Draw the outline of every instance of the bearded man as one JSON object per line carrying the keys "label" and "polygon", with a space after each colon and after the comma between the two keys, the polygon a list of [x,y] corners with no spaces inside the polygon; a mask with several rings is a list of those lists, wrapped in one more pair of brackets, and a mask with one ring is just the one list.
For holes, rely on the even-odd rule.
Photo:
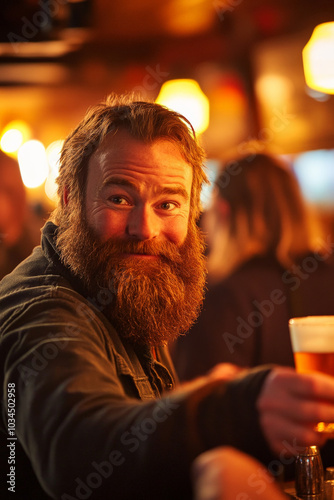
{"label": "bearded man", "polygon": [[[63,261],[83,282],[91,295],[96,298],[101,290],[116,292],[103,311],[123,336],[141,344],[159,346],[187,331],[197,316],[202,299],[205,278],[202,239],[196,224],[199,211],[199,200],[201,185],[206,179],[202,166],[204,153],[189,134],[186,126],[175,113],[170,112],[165,120],[166,111],[141,102],[132,112],[138,117],[126,116],[126,107],[101,108],[86,117],[86,122],[70,136],[64,148],[59,179],[59,193],[62,200],[53,217],[58,226],[56,241]],[[85,151],[95,149],[88,160]],[[78,176],[83,185],[76,185]],[[178,134],[182,136],[182,143],[178,139]],[[89,165],[85,171],[83,164]]]}
{"label": "bearded man", "polygon": [[7,490],[16,492],[16,498],[43,499],[191,499],[193,495],[190,473],[193,460],[206,450],[228,444],[269,464],[278,453],[284,466],[302,445],[322,444],[327,440],[312,429],[317,420],[334,421],[334,380],[323,375],[296,375],[293,370],[267,367],[240,374],[234,366],[219,366],[207,376],[175,389],[177,382],[166,344],[188,330],[198,315],[202,302],[205,279],[202,238],[196,224],[200,211],[200,190],[206,178],[202,165],[204,157],[188,122],[180,115],[154,103],[138,101],[133,98],[112,96],[103,104],[93,107],[65,142],[60,160],[59,205],[43,229],[41,246],[0,283],[1,367],[3,449],[9,458],[0,471],[8,472]]}

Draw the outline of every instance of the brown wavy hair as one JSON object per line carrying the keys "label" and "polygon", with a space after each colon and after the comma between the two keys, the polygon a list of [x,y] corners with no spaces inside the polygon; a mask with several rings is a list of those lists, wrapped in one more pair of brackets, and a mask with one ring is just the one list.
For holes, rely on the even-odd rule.
{"label": "brown wavy hair", "polygon": [[[185,160],[193,169],[193,177],[191,199],[191,212],[190,217],[193,222],[198,219],[201,211],[200,200],[200,195],[202,184],[208,182],[203,166],[205,156],[203,150],[198,143],[193,129],[189,121],[180,114],[153,102],[141,101],[135,94],[119,95],[114,94],[107,97],[105,101],[90,108],[84,118],[72,133],[66,138],[61,154],[59,175],[57,179],[59,200],[58,206],[51,215],[51,219],[57,224],[68,225],[71,221],[71,212],[76,209],[81,209],[84,205],[87,174],[89,159],[107,134],[111,133],[116,135],[118,130],[127,130],[133,137],[149,144],[157,139],[166,139],[176,144]],[[69,194],[69,203],[65,205],[63,197],[65,187]]]}
{"label": "brown wavy hair", "polygon": [[252,241],[262,254],[274,254],[283,267],[289,267],[301,257],[313,251],[320,234],[319,228],[313,220],[310,211],[303,198],[298,182],[291,169],[276,157],[265,154],[257,154],[237,158],[223,168],[215,183],[217,194],[229,204],[229,232],[231,237],[238,241],[240,249],[247,244],[247,240]]}

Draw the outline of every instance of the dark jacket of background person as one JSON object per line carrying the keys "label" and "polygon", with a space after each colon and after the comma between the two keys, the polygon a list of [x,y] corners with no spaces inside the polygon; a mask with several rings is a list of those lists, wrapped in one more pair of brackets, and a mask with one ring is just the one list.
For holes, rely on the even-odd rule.
{"label": "dark jacket of background person", "polygon": [[244,263],[224,280],[209,287],[199,319],[186,336],[180,336],[173,351],[173,360],[180,379],[186,380],[205,373],[218,362],[228,362],[243,366],[255,366],[266,363],[272,363],[290,366],[294,366],[293,356],[288,329],[288,319],[294,316],[319,315],[334,315],[334,266],[333,257],[329,255],[327,260],[321,260],[312,253],[301,260],[295,273],[284,269],[273,257],[255,256]]}
{"label": "dark jacket of background person", "polygon": [[207,232],[210,252],[208,258],[209,283],[203,309],[196,323],[187,335],[179,338],[172,350],[174,363],[180,378],[186,380],[202,374],[219,362],[228,362],[250,367],[266,363],[294,366],[292,350],[289,336],[288,319],[294,316],[319,315],[334,315],[334,237],[330,234],[321,234],[310,216],[295,178],[289,169],[272,157],[264,155],[254,155],[236,160],[225,168],[217,179],[211,207],[204,218],[204,228]]}
{"label": "dark jacket of background person", "polygon": [[[32,255],[0,282],[0,319],[1,329],[0,362],[4,369],[1,373],[1,392],[10,382],[16,389],[15,417],[16,421],[16,493],[13,498],[38,500],[48,498],[130,499],[192,499],[190,467],[195,456],[207,449],[224,444],[235,446],[268,463],[273,459],[260,429],[255,402],[269,369],[256,370],[225,384],[218,380],[190,383],[181,391],[169,392],[176,382],[166,349],[159,347],[156,361],[148,348],[137,349],[120,337],[102,312],[107,297],[87,297],[81,281],[62,265],[54,243],[55,224],[48,222],[43,231],[42,246],[35,249]],[[1,436],[2,470],[7,470],[7,417],[2,407]]]}

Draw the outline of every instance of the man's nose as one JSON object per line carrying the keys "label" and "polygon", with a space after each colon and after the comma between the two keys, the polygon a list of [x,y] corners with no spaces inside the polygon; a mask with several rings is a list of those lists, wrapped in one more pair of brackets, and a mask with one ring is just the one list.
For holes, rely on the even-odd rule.
{"label": "man's nose", "polygon": [[127,230],[128,235],[141,241],[153,239],[159,235],[160,227],[158,217],[151,208],[146,206],[140,207],[135,207],[129,216]]}

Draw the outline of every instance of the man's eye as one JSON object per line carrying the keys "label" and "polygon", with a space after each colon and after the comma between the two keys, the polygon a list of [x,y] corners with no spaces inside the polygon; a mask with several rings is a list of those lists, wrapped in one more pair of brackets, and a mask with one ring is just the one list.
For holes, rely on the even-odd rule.
{"label": "man's eye", "polygon": [[107,200],[116,205],[128,205],[128,204],[127,200],[123,197],[119,196],[110,196]]}
{"label": "man's eye", "polygon": [[170,202],[165,202],[160,205],[160,207],[164,210],[169,211],[173,210],[176,206],[176,203]]}

